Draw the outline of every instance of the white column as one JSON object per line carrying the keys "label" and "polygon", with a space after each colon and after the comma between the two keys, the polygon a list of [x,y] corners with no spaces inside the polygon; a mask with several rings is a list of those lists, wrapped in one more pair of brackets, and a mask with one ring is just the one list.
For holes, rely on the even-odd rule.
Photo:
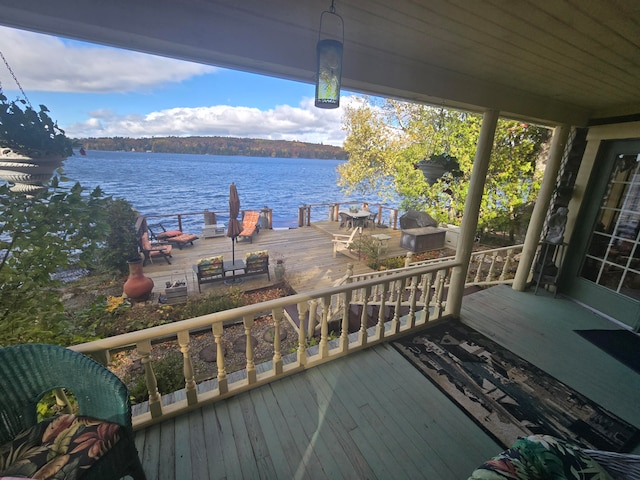
{"label": "white column", "polygon": [[569,125],[559,125],[554,130],[550,151],[541,186],[527,230],[522,253],[512,288],[518,291],[523,291],[526,286],[540,239],[543,226],[555,187],[560,166],[570,131]]}
{"label": "white column", "polygon": [[493,145],[499,112],[491,110],[484,113],[482,125],[478,141],[477,148],[470,180],[456,252],[456,261],[461,263],[460,267],[454,268],[451,277],[447,299],[445,314],[459,316],[461,308],[465,282],[478,223],[479,214],[490,157]]}

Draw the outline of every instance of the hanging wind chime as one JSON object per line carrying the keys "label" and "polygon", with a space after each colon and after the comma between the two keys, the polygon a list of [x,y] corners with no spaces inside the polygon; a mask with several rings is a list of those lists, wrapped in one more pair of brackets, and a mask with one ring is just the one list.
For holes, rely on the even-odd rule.
{"label": "hanging wind chime", "polygon": [[[315,98],[315,106],[319,108],[331,109],[339,107],[343,51],[344,35],[344,25],[342,17],[335,12],[334,1],[332,0],[331,6],[328,11],[323,11],[321,15],[317,47],[317,68]],[[323,30],[323,21],[326,13],[331,20],[336,20],[339,31],[340,39],[335,39],[335,33],[331,36],[327,30]]]}

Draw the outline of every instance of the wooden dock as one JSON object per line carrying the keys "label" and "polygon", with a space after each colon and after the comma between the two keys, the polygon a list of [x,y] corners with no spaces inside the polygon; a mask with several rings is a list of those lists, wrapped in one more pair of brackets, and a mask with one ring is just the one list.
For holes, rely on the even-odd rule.
{"label": "wooden dock", "polygon": [[[303,227],[292,229],[263,229],[249,241],[235,242],[235,259],[243,259],[246,252],[261,250],[269,250],[271,281],[265,275],[246,278],[240,287],[245,290],[260,288],[276,283],[273,268],[278,258],[285,261],[286,279],[296,292],[303,292],[331,286],[347,273],[347,264],[353,264],[355,274],[366,273],[371,271],[362,260],[339,253],[334,259],[333,254],[332,234],[337,233],[349,233],[339,227],[339,222],[316,222],[310,227]],[[152,278],[155,284],[154,291],[157,295],[163,293],[167,281],[186,281],[189,295],[198,294],[193,267],[200,258],[223,255],[225,261],[232,259],[232,240],[225,236],[209,238],[201,238],[183,249],[173,248],[172,253],[171,266],[162,259],[155,259],[153,264],[147,264],[144,268],[145,275]],[[405,256],[408,251],[400,246],[400,231],[387,228],[366,228],[363,234],[383,233],[391,236],[388,249],[383,257]],[[202,294],[229,287],[222,282],[202,285]]]}

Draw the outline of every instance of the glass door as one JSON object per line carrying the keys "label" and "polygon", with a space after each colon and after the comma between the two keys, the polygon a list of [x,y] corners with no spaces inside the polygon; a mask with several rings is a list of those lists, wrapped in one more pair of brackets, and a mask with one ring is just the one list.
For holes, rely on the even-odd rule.
{"label": "glass door", "polygon": [[584,204],[579,216],[569,249],[562,290],[584,303],[628,325],[637,331],[640,326],[640,141],[612,141],[604,144],[598,156]]}

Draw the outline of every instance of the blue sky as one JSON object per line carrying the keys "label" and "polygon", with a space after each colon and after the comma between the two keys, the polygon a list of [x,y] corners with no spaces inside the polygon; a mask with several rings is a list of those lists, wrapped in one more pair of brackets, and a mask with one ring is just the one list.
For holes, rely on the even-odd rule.
{"label": "blue sky", "polygon": [[[124,136],[129,137],[207,135],[293,140],[339,145],[345,140],[342,128],[343,107],[353,100],[354,94],[342,91],[341,108],[333,110],[318,109],[313,106],[314,85],[290,81],[154,56],[23,31],[0,26],[0,47],[32,105],[45,104],[58,124],[72,137]],[[17,86],[4,65],[0,65],[0,82],[6,95],[10,98],[19,96]]]}

